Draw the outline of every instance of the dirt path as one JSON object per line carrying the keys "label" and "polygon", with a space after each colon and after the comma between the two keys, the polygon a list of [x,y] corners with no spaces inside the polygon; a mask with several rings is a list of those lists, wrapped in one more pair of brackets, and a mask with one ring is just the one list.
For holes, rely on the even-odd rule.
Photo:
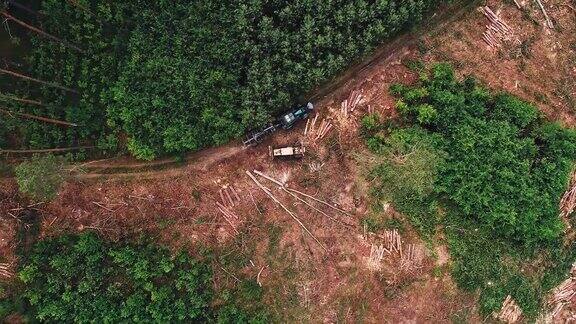
{"label": "dirt path", "polygon": [[[139,160],[133,163],[127,162],[123,164],[105,165],[101,166],[97,164],[90,167],[91,172],[79,175],[80,179],[106,179],[118,180],[138,177],[138,179],[154,179],[180,176],[188,172],[208,172],[212,166],[217,164],[222,161],[231,158],[246,149],[236,143],[227,145],[203,150],[190,154],[181,164],[173,159],[164,159],[150,163],[141,163]],[[155,170],[145,171],[148,169],[153,169]]]}
{"label": "dirt path", "polygon": [[[126,179],[136,177],[150,179],[178,176],[190,171],[206,171],[209,166],[232,157],[245,150],[237,140],[229,144],[219,147],[210,148],[189,154],[184,160],[180,162],[173,158],[165,158],[149,162],[143,162],[128,156],[85,163],[86,174],[80,175],[80,179]],[[338,90],[344,88],[360,79],[365,78],[371,73],[375,66],[387,65],[403,56],[409,47],[415,46],[419,39],[426,35],[432,35],[444,29],[446,25],[460,18],[475,7],[476,1],[461,1],[442,9],[430,19],[428,23],[414,31],[399,36],[375,50],[368,58],[353,65],[330,82],[313,90],[306,97],[315,102],[325,101],[327,97],[333,95]],[[321,104],[317,106],[320,112],[325,107]]]}

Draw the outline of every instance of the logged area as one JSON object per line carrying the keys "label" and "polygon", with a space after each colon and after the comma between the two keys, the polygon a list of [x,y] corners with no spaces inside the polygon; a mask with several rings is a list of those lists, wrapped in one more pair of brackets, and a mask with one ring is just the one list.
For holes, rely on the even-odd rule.
{"label": "logged area", "polygon": [[[9,322],[211,322],[226,323],[357,322],[380,323],[570,323],[576,319],[576,4],[568,0],[466,1],[449,4],[432,1],[267,1],[118,2],[42,0],[37,2],[9,1],[2,14],[9,15],[11,51],[2,69],[49,82],[44,84],[10,74],[0,75],[4,117],[0,118],[2,158],[0,185],[0,319]],[[49,154],[21,154],[24,149],[95,147]],[[58,40],[17,25],[15,18],[35,26]],[[247,145],[232,141],[249,131]]]}

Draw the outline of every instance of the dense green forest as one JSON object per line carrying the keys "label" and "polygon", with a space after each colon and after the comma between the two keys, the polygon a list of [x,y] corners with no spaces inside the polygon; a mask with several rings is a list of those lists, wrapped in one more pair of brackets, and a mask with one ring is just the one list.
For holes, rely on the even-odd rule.
{"label": "dense green forest", "polygon": [[[12,115],[0,119],[0,147],[44,148],[95,145],[104,152],[112,152],[126,148],[139,159],[151,159],[164,154],[176,154],[222,143],[266,122],[283,110],[306,98],[302,96],[390,37],[420,21],[440,0],[376,0],[286,1],[274,0],[146,1],[142,0],[114,1],[82,0],[76,1],[42,0],[39,14],[26,21],[63,40],[57,41],[30,32],[30,50],[19,66],[8,66],[9,69],[50,83],[42,84],[3,75],[1,104],[13,112],[26,113],[73,123],[79,126],[58,125]],[[27,38],[13,36],[13,42],[27,44]],[[37,101],[42,104],[22,103],[13,97]],[[1,10],[9,13],[18,11],[9,7]]]}
{"label": "dense green forest", "polygon": [[40,241],[23,258],[19,274],[20,283],[11,289],[12,293],[9,298],[0,299],[0,319],[16,310],[29,322],[77,322],[116,323],[124,322],[149,323],[217,322],[222,323],[264,323],[271,319],[262,306],[262,289],[252,280],[245,280],[236,287],[218,292],[214,291],[212,269],[209,255],[202,258],[194,258],[183,252],[172,255],[168,250],[151,243],[111,243],[103,240],[93,233],[86,233],[79,235],[66,235]]}
{"label": "dense green forest", "polygon": [[[402,120],[393,124],[380,123],[374,115],[363,119],[363,131],[369,148],[376,154],[378,162],[372,168],[369,177],[374,180],[373,195],[379,202],[393,202],[396,209],[403,213],[420,232],[430,239],[442,228],[453,260],[452,274],[459,286],[470,291],[480,291],[481,312],[487,314],[500,308],[507,293],[513,296],[528,317],[536,316],[544,295],[565,276],[576,255],[576,245],[563,246],[562,239],[564,224],[560,218],[559,202],[567,186],[576,161],[576,130],[564,128],[545,119],[534,106],[506,93],[493,94],[470,77],[461,82],[457,80],[450,65],[438,64],[429,71],[421,69],[419,83],[413,86],[395,85],[391,87],[392,93],[400,98],[396,104]],[[379,226],[379,219],[367,219],[367,225]]]}

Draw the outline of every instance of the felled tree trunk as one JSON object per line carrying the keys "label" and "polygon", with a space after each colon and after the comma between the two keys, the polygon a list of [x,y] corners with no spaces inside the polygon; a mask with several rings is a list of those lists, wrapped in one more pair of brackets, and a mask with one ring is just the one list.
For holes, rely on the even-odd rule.
{"label": "felled tree trunk", "polygon": [[68,42],[48,33],[36,27],[30,25],[14,17],[7,12],[3,10],[0,14],[7,18],[9,20],[13,21],[18,24],[27,29],[52,40],[60,43],[66,46],[84,54],[87,52],[74,45],[69,43]]}
{"label": "felled tree trunk", "polygon": [[52,82],[49,82],[30,77],[17,72],[12,71],[0,68],[0,73],[8,74],[9,75],[26,80],[35,82],[46,85],[52,87],[58,88],[66,91],[74,93],[79,93],[75,90]]}
{"label": "felled tree trunk", "polygon": [[14,115],[25,118],[30,119],[32,119],[48,123],[65,126],[75,127],[79,126],[76,124],[67,122],[59,120],[43,117],[33,115],[24,113],[15,112],[0,108],[0,112],[1,112],[8,115]]}
{"label": "felled tree trunk", "polygon": [[41,102],[40,101],[17,97],[8,95],[0,94],[0,99],[16,101],[19,102],[29,104],[41,106],[43,106],[45,105]]}

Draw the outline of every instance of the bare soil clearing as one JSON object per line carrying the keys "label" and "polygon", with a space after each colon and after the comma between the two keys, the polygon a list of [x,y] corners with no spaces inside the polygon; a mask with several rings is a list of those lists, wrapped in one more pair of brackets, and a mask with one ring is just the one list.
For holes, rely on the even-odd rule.
{"label": "bare soil clearing", "polygon": [[[551,118],[573,126],[576,120],[573,103],[576,75],[576,20],[573,12],[559,4],[550,4],[549,13],[556,22],[557,30],[551,30],[535,25],[527,16],[543,24],[541,14],[526,1],[526,13],[509,4],[488,0],[488,5],[510,25],[519,41],[513,40],[497,49],[490,48],[482,39],[486,18],[475,10],[440,27],[440,31],[401,43],[329,88],[330,92],[317,97],[318,125],[325,118],[335,126],[322,140],[304,136],[306,125],[301,124],[290,132],[278,133],[256,148],[244,149],[235,144],[203,151],[189,156],[182,165],[168,159],[149,163],[136,163],[128,159],[96,162],[86,166],[90,170],[76,181],[67,183],[55,202],[38,206],[42,218],[41,235],[46,236],[69,232],[92,230],[112,239],[149,234],[170,247],[194,250],[199,245],[213,246],[225,256],[230,254],[233,262],[216,269],[216,286],[235,281],[232,275],[257,279],[266,290],[266,299],[271,309],[288,319],[313,322],[364,321],[376,323],[421,322],[446,323],[459,319],[480,323],[475,306],[475,296],[458,291],[447,272],[451,262],[448,251],[440,240],[437,247],[427,248],[410,227],[401,236],[403,246],[410,244],[420,247],[424,255],[417,268],[408,271],[402,270],[399,256],[386,254],[376,268],[369,266],[374,246],[386,244],[384,233],[366,234],[359,221],[371,212],[367,191],[370,185],[364,179],[357,158],[366,152],[358,132],[359,118],[371,110],[385,119],[395,117],[394,100],[388,93],[389,86],[396,82],[411,83],[419,76],[405,66],[408,61],[452,61],[461,75],[472,74],[494,89],[507,91],[534,102]],[[30,203],[18,197],[14,180],[7,179],[0,181],[0,261],[13,260],[17,221],[9,215]],[[351,217],[310,199],[306,199],[316,210],[291,196],[272,182],[262,178],[257,178],[288,209],[293,212],[326,249],[326,251],[281,207],[255,185],[245,172],[258,170],[300,191],[346,211]],[[307,144],[308,153],[303,160],[273,161],[268,157],[268,146],[289,145],[301,140]],[[362,95],[358,108],[342,117],[342,102],[350,98],[353,92]],[[220,189],[231,187],[236,191],[239,199],[219,196]],[[218,204],[224,205],[231,214],[225,215]]]}

